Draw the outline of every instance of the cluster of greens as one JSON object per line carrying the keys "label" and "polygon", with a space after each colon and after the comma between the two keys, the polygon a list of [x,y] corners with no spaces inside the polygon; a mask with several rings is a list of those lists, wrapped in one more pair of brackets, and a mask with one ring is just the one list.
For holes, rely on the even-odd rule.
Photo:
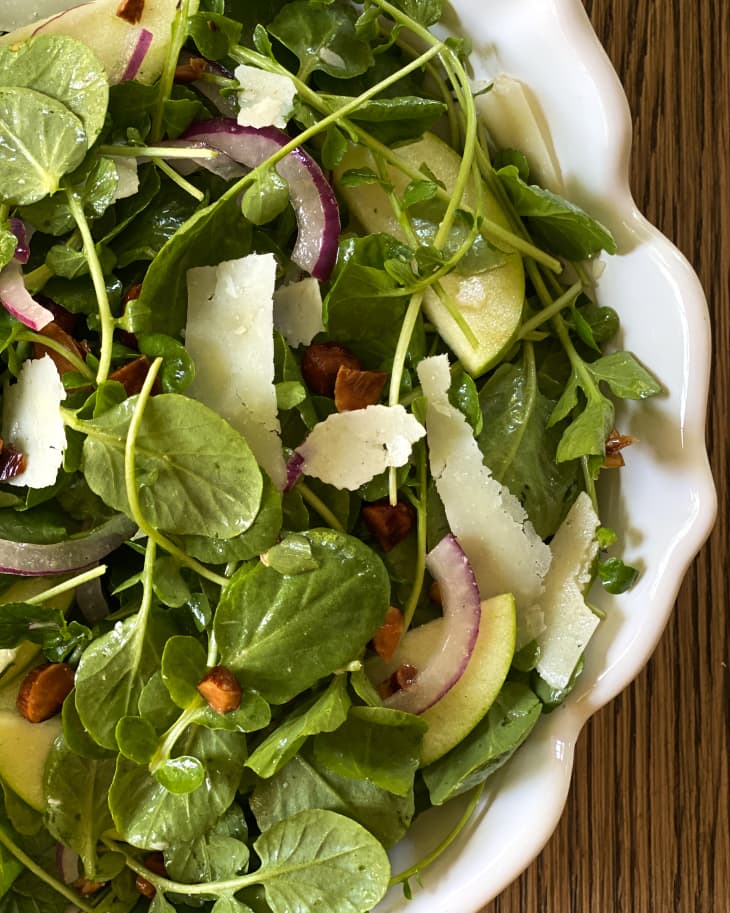
{"label": "cluster of greens", "polygon": [[[297,228],[287,194],[269,162],[231,184],[210,173],[181,178],[161,157],[160,141],[179,137],[192,122],[218,115],[201,93],[172,79],[181,48],[232,68],[240,62],[293,76],[298,92],[290,131],[327,170],[336,168],[355,142],[369,148],[377,167],[345,172],[343,187],[379,182],[390,195],[409,243],[384,235],[357,236],[345,227],[335,273],[324,286],[326,339],[345,343],[368,369],[388,372],[388,401],[419,408],[417,362],[447,349],[420,309],[424,290],[454,269],[473,273],[496,267],[508,251],[523,253],[528,286],[521,331],[499,365],[477,381],[456,364],[449,396],[471,423],[488,467],[522,502],[540,536],[550,539],[580,490],[594,495],[614,417],[613,397],[640,399],[659,392],[655,380],[626,352],[602,354],[619,327],[615,312],[594,302],[584,261],[615,246],[610,234],[583,211],[531,183],[525,158],[513,151],[493,154],[478,126],[463,39],[438,40],[428,31],[441,17],[441,0],[333,0],[182,0],[164,73],[154,86],[132,81],[112,86],[92,53],[72,37],[38,37],[20,54],[0,50],[0,268],[11,262],[17,246],[11,216],[35,227],[24,283],[31,293],[73,315],[73,335],[88,342],[81,355],[0,311],[2,380],[13,379],[37,344],[59,351],[74,367],[63,375],[68,446],[56,483],[42,490],[0,486],[0,538],[40,544],[60,542],[100,526],[121,512],[140,532],[109,559],[103,582],[112,612],[96,622],[29,602],[11,603],[0,610],[0,649],[31,640],[51,659],[76,667],[76,687],[63,706],[63,731],[47,759],[45,812],[32,809],[5,784],[0,836],[0,910],[52,912],[67,900],[83,911],[210,910],[216,913],[366,912],[392,883],[407,882],[421,866],[392,878],[385,850],[402,838],[420,811],[477,787],[520,746],[539,717],[562,701],[535,673],[535,650],[521,650],[498,700],[470,736],[437,763],[419,771],[420,718],[383,707],[359,662],[391,603],[422,622],[437,613],[423,576],[424,554],[448,529],[421,442],[406,466],[351,493],[313,480],[280,494],[259,469],[244,439],[213,411],[184,395],[195,369],[183,345],[187,269],[257,252],[274,252],[284,275]],[[283,444],[292,449],[333,409],[332,400],[309,392],[300,370],[301,354],[276,334],[276,379]],[[437,126],[462,156],[459,187],[451,195],[427,172],[412,179],[399,199],[384,175],[399,164],[398,145]],[[387,496],[389,490],[415,507],[416,529],[384,555],[360,519],[360,504]],[[239,710],[217,714],[196,690],[207,669],[220,663],[236,674],[244,693]],[[487,185],[511,219],[510,231],[459,205],[469,183]],[[62,881],[55,861],[59,843],[78,855],[83,878],[102,887],[84,898]],[[153,362],[142,391],[131,396],[110,373],[143,354]],[[121,156],[139,158],[140,187],[132,197],[116,199]],[[599,576],[612,593],[628,586],[634,573],[615,557],[602,561]],[[236,87],[227,75],[206,74],[224,96]],[[150,901],[135,888],[138,874],[156,890]],[[164,854],[164,876],[147,862],[154,851]],[[409,229],[414,219],[439,228],[421,235]],[[602,529],[602,546],[616,537]]]}

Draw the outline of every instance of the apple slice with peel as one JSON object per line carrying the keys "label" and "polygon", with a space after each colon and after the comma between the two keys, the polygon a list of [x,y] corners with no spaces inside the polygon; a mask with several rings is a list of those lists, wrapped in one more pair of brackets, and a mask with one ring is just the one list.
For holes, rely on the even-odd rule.
{"label": "apple slice with peel", "polygon": [[[478,636],[469,660],[458,680],[443,696],[420,715],[429,725],[422,744],[421,765],[425,766],[440,758],[465,738],[486,714],[501,689],[512,662],[515,646],[516,621],[514,600],[511,594],[503,594],[481,602],[481,617]],[[444,636],[444,618],[438,619],[408,631],[402,640],[391,661],[387,664],[379,660],[370,662],[366,671],[375,685],[388,678],[399,665],[407,663],[421,669],[439,648]]]}
{"label": "apple slice with peel", "polygon": [[[440,280],[441,288],[472,331],[478,343],[473,346],[434,290],[429,288],[424,297],[423,310],[470,374],[479,376],[490,367],[511,344],[520,325],[525,292],[524,269],[520,255],[509,252],[498,266],[469,275],[453,271]],[[405,242],[405,236],[385,192],[379,183],[345,186],[340,180],[345,172],[354,169],[377,170],[370,152],[362,146],[353,146],[335,171],[335,185],[357,222],[368,232],[389,234]],[[397,155],[411,168],[422,170],[423,165],[452,193],[456,183],[461,160],[459,155],[436,135],[426,133],[419,141],[397,147]],[[491,221],[508,230],[509,223],[499,204],[486,187],[482,187],[483,212]],[[393,166],[388,166],[388,177],[400,198],[411,179]],[[470,185],[464,194],[463,207],[475,211],[477,201],[475,189]],[[433,225],[413,220],[417,236],[433,229]]]}
{"label": "apple slice with peel", "polygon": [[57,716],[41,723],[30,723],[14,709],[2,709],[0,713],[0,779],[14,792],[31,807],[41,812],[45,810],[44,770],[47,757],[54,741],[62,732],[61,716]]}

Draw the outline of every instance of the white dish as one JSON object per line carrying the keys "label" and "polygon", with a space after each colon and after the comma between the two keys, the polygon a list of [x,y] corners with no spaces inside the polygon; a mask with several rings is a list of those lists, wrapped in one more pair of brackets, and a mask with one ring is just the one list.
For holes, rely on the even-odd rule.
{"label": "white dish", "polygon": [[[660,378],[668,393],[652,402],[621,405],[617,427],[641,441],[627,453],[627,466],[602,489],[603,522],[623,532],[623,557],[644,571],[639,583],[628,593],[616,598],[596,590],[591,597],[607,614],[588,650],[584,672],[565,706],[543,719],[512,761],[490,780],[477,815],[455,843],[412,886],[413,900],[405,900],[399,887],[393,888],[376,910],[383,913],[473,913],[498,894],[524,870],[548,840],[560,819],[570,784],[575,743],[586,720],[627,686],[645,665],[665,628],[684,574],[712,527],[717,506],[704,440],[710,356],[709,323],[705,298],[697,277],[679,251],[639,214],[627,183],[632,121],[620,83],[590,24],[581,0],[455,0],[450,26],[473,42],[476,76],[490,77],[504,71],[529,85],[545,116],[562,171],[566,195],[606,223],[618,241],[619,255],[608,259],[599,284],[599,302],[615,307],[622,319],[622,347],[632,351]],[[463,801],[425,814],[414,829],[414,836],[393,852],[394,872],[401,871],[435,846],[463,810]]]}

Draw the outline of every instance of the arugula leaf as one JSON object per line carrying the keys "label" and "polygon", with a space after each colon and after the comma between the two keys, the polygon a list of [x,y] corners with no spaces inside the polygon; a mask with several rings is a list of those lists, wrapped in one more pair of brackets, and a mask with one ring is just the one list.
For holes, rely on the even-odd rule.
{"label": "arugula leaf", "polygon": [[628,352],[622,351],[609,354],[589,363],[588,368],[596,381],[606,382],[614,396],[629,399],[644,399],[661,393],[663,388],[653,375],[643,367],[633,355]]}
{"label": "arugula leaf", "polygon": [[442,0],[394,0],[393,5],[399,8],[411,18],[420,24],[427,27],[434,24],[440,20],[443,14],[443,7]]}
{"label": "arugula leaf", "polygon": [[241,40],[242,24],[230,18],[213,11],[200,11],[189,18],[188,23],[188,32],[202,56],[209,60],[219,60],[227,56],[232,48]]}

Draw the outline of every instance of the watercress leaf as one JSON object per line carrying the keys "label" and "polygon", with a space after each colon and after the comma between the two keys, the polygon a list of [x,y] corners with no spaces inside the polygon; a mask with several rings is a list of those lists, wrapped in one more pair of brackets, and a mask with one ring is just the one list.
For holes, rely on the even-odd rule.
{"label": "watercress leaf", "polygon": [[199,536],[184,536],[181,541],[186,552],[199,560],[215,564],[249,560],[256,557],[275,544],[279,536],[283,523],[282,497],[268,477],[264,476],[260,508],[251,526],[240,535],[227,539]]}
{"label": "watercress leaf", "polygon": [[161,670],[157,669],[150,677],[139,694],[138,705],[139,714],[153,725],[157,731],[167,730],[179,716],[179,708],[173,701],[162,679]]}
{"label": "watercress leaf", "polygon": [[265,728],[271,721],[271,710],[268,702],[258,694],[251,692],[245,692],[242,696],[240,705],[238,709],[220,713],[204,703],[192,718],[194,723],[215,730],[223,730],[231,732],[252,732]]}
{"label": "watercress leaf", "polygon": [[197,758],[190,756],[179,756],[169,759],[155,769],[154,775],[158,782],[171,793],[177,796],[186,795],[193,792],[201,786],[205,779],[205,768]]}
{"label": "watercress leaf", "polygon": [[434,24],[440,20],[443,12],[443,6],[441,0],[395,0],[394,5],[400,9],[417,22],[426,27]]}
{"label": "watercress leaf", "polygon": [[18,242],[15,234],[9,229],[4,227],[0,227],[0,269],[9,263],[14,257]]}
{"label": "watercress leaf", "polygon": [[320,732],[331,732],[344,723],[351,702],[347,693],[346,676],[337,676],[320,696],[295,709],[284,721],[280,723],[247,759],[246,766],[263,778],[269,778],[279,771],[299,750],[307,738]]}
{"label": "watercress leaf", "polygon": [[163,681],[172,699],[178,707],[185,709],[198,700],[199,696],[197,685],[207,672],[206,652],[201,643],[193,637],[179,635],[169,639],[163,651],[161,671]]}
{"label": "watercress leaf", "polygon": [[163,357],[163,363],[158,376],[164,393],[180,393],[193,381],[195,373],[195,367],[193,361],[182,344],[171,336],[163,333],[146,334],[137,335],[137,340],[140,353],[146,355],[152,360],[158,357]]}
{"label": "watercress leaf", "polygon": [[165,897],[162,893],[158,891],[155,894],[149,906],[149,913],[176,913],[176,909]]}
{"label": "watercress leaf", "polygon": [[272,221],[283,212],[289,203],[289,189],[288,184],[278,173],[275,168],[267,168],[257,173],[256,177],[243,194],[241,206],[244,217],[254,225],[263,225]]}
{"label": "watercress leaf", "polygon": [[625,564],[619,557],[611,557],[598,562],[597,568],[599,577],[605,590],[612,594],[621,594],[631,588],[639,577],[638,569]]}
{"label": "watercress leaf", "polygon": [[319,566],[317,560],[313,557],[310,541],[303,534],[293,533],[267,551],[262,559],[267,565],[282,575],[294,575],[314,570]]}
{"label": "watercress leaf", "polygon": [[158,669],[163,643],[172,632],[166,619],[156,613],[149,618],[133,615],[116,624],[114,628],[93,641],[83,653],[76,672],[76,705],[79,716],[88,733],[100,746],[116,750],[115,726],[122,717],[135,714],[140,695],[149,678]]}
{"label": "watercress leaf", "polygon": [[[363,103],[348,116],[349,120],[367,125],[368,133],[383,143],[390,145],[419,138],[442,116],[447,107],[441,102],[415,95],[404,95],[391,98],[383,97],[372,99]],[[330,106],[340,107],[352,101],[352,96],[328,95],[324,97]]]}
{"label": "watercress leaf", "polygon": [[174,880],[190,883],[225,880],[233,877],[247,867],[250,853],[246,841],[248,834],[245,818],[240,807],[234,803],[221,817],[208,832],[190,844],[177,842],[165,851],[165,863],[169,876]]}
{"label": "watercress leaf", "polygon": [[355,27],[355,13],[342,3],[314,4],[301,0],[295,0],[286,5],[276,16],[269,26],[268,31],[296,56],[300,63],[299,78],[305,81],[312,72],[319,69],[334,77],[344,79],[364,73],[374,63],[370,44],[358,37]]}
{"label": "watercress leaf", "polygon": [[448,393],[450,404],[462,412],[473,429],[475,436],[480,435],[483,425],[483,419],[479,399],[479,395],[474,380],[464,370],[461,365],[457,364],[452,372],[451,384]]}
{"label": "watercress leaf", "polygon": [[[216,613],[215,630],[223,664],[237,673],[244,690],[251,687],[273,703],[283,703],[350,661],[358,654],[382,622],[389,604],[389,581],[385,567],[372,550],[351,536],[331,530],[309,530],[303,534],[309,539],[318,568],[289,578],[262,564],[236,572],[223,594]],[[298,606],[292,615],[291,606]]]}
{"label": "watercress leaf", "polygon": [[115,732],[118,748],[122,755],[138,764],[144,765],[148,763],[150,759],[156,751],[158,742],[156,731],[150,722],[141,717],[127,716],[119,720]]}
{"label": "watercress leaf", "polygon": [[284,381],[276,384],[276,391],[277,409],[280,411],[288,411],[298,406],[307,399],[308,393],[303,383],[296,381]]}
{"label": "watercress leaf", "polygon": [[572,461],[556,465],[555,454],[561,430],[547,425],[555,404],[542,394],[537,385],[531,361],[525,357],[520,363],[501,366],[483,387],[479,397],[483,420],[483,431],[477,439],[486,464],[499,482],[505,485],[523,504],[537,532],[544,538],[555,533],[580,485],[580,466]]}
{"label": "watercress leaf", "polygon": [[332,913],[366,913],[381,899],[387,888],[390,871],[389,861],[381,844],[359,824],[334,812],[322,810],[306,810],[274,825],[257,838],[254,847],[261,860],[258,877],[273,913],[288,913],[292,910],[326,909]]}
{"label": "watercress leaf", "polygon": [[492,158],[493,167],[498,170],[507,166],[511,165],[517,168],[518,174],[523,181],[527,182],[530,174],[529,162],[523,153],[514,149],[498,149]]}
{"label": "watercress leaf", "polygon": [[109,87],[105,69],[89,47],[77,39],[61,34],[37,35],[29,41],[0,48],[0,85],[29,88],[49,96],[69,109],[82,122],[89,148],[93,144],[103,128],[108,103]]}
{"label": "watercress leaf", "polygon": [[450,799],[467,791],[482,782],[509,759],[528,736],[541,714],[542,705],[534,693],[525,685],[515,682],[507,682],[485,717],[463,741],[443,757],[424,769],[423,776],[429,791],[432,804],[439,805]]}
{"label": "watercress leaf", "polygon": [[548,420],[548,427],[551,427],[566,418],[578,404],[578,382],[575,373],[571,373],[564,385],[560,398],[554,407]]}
{"label": "watercress leaf", "polygon": [[614,424],[614,405],[602,395],[588,401],[585,407],[563,432],[556,453],[556,460],[559,464],[564,461],[576,459],[583,456],[602,455],[605,450],[605,441]]}
{"label": "watercress leaf", "polygon": [[407,796],[413,788],[413,781],[420,762],[420,747],[427,724],[417,716],[383,707],[353,707],[346,722],[335,731],[317,735],[313,742],[314,756],[318,763],[340,775],[354,779],[365,779],[399,796]]}
{"label": "watercress leaf", "polygon": [[348,140],[340,129],[333,124],[327,130],[321,152],[321,159],[324,168],[330,170],[335,168],[342,160],[348,148]]}
{"label": "watercress leaf", "polygon": [[211,913],[253,913],[250,907],[235,898],[231,896],[220,896],[211,909]]}
{"label": "watercress leaf", "polygon": [[10,789],[4,781],[0,781],[4,807],[4,816],[17,833],[29,837],[35,837],[44,832],[43,816],[29,805]]}
{"label": "watercress leaf", "polygon": [[16,647],[26,640],[39,644],[43,642],[45,632],[50,629],[57,631],[65,627],[66,623],[64,614],[61,610],[41,605],[34,605],[26,603],[5,603],[2,607],[2,613],[0,617],[0,649],[11,649]]}
{"label": "watercress leaf", "polygon": [[[244,438],[213,411],[201,403],[176,394],[161,394],[149,399],[138,433],[135,454],[140,505],[147,520],[159,529],[180,535],[191,534],[230,538],[248,529],[258,512],[262,490],[261,473]],[[89,486],[111,507],[129,513],[124,480],[126,435],[138,398],[134,396],[95,419],[84,423],[87,435],[83,449],[83,469]]]}
{"label": "watercress leaf", "polygon": [[198,788],[187,794],[175,795],[159,783],[149,771],[120,756],[109,795],[109,803],[115,827],[121,838],[132,845],[143,848],[164,850],[173,845],[192,842],[207,832],[233,802],[240,778],[241,767],[246,756],[245,738],[242,734],[211,730],[195,725],[189,727],[174,747],[185,755],[197,758],[205,767],[205,779]]}
{"label": "watercress leaf", "polygon": [[534,185],[529,185],[520,178],[517,167],[508,164],[497,172],[519,215],[527,219],[534,240],[552,252],[571,260],[584,260],[604,250],[612,254],[616,252],[616,244],[608,229],[574,204],[551,192]]}
{"label": "watercress leaf", "polygon": [[[64,244],[59,244],[51,247],[46,258],[46,265],[59,277],[71,280],[87,275],[89,271],[89,262],[85,253]],[[96,245],[96,250],[100,260],[102,270],[106,275],[113,270],[116,263],[116,259],[112,251],[102,245]]]}
{"label": "watercress leaf", "polygon": [[171,139],[176,139],[195,121],[206,120],[209,116],[209,112],[198,97],[192,91],[180,86],[175,86],[173,95],[165,100],[163,107],[163,131]]}
{"label": "watercress leaf", "polygon": [[405,835],[414,815],[414,793],[399,797],[366,780],[356,780],[340,776],[318,764],[308,752],[296,756],[270,779],[260,782],[251,797],[250,804],[259,826],[264,831],[272,825],[308,808],[320,808],[338,812],[362,824],[386,847],[392,846]]}
{"label": "watercress leaf", "polygon": [[75,702],[75,691],[72,691],[64,702],[62,710],[62,720],[64,741],[69,750],[84,758],[95,760],[111,757],[110,752],[96,743],[91,737],[83,726],[79,717]]}
{"label": "watercress leaf", "polygon": [[644,399],[662,393],[662,386],[642,364],[629,352],[622,351],[606,355],[587,365],[588,369],[596,381],[602,381],[606,382],[614,396],[631,399]]}
{"label": "watercress leaf", "polygon": [[432,199],[438,192],[438,187],[434,182],[423,180],[414,180],[409,183],[404,191],[402,203],[404,208],[408,208],[416,204]]}
{"label": "watercress leaf", "polygon": [[[111,827],[112,822],[107,805],[107,796],[114,774],[115,762],[113,758],[92,760],[80,757],[70,750],[62,739],[58,739],[52,746],[46,765],[45,782],[46,802],[45,823],[53,837],[79,854],[83,862],[86,876],[93,879],[95,874],[97,855],[97,845],[100,835]],[[79,813],[82,807],[85,814]]]}
{"label": "watercress leaf", "polygon": [[197,13],[188,19],[188,32],[202,56],[210,60],[218,60],[227,56],[232,48],[239,42],[242,30],[242,24],[217,12],[206,11]]}
{"label": "watercress leaf", "polygon": [[349,169],[342,174],[338,180],[338,185],[346,187],[355,187],[365,185],[380,183],[379,176],[371,169],[365,167],[360,169]]}
{"label": "watercress leaf", "polygon": [[183,576],[178,562],[170,556],[163,556],[155,561],[153,580],[153,590],[156,596],[162,604],[174,608],[180,608],[188,602],[191,594],[188,586]]}
{"label": "watercress leaf", "polygon": [[137,192],[116,202],[114,211],[115,219],[114,224],[105,233],[101,241],[106,244],[123,232],[141,212],[143,212],[159,192],[161,184],[159,170],[151,163],[138,166],[139,187]]}
{"label": "watercress leaf", "polygon": [[[73,314],[96,314],[98,306],[92,282],[89,275],[76,280],[67,280],[53,277],[46,285],[44,291],[47,296]],[[116,309],[121,301],[122,293],[122,283],[117,277],[107,275],[104,280],[111,307]]]}
{"label": "watercress leaf", "polygon": [[0,185],[4,202],[15,205],[27,205],[56,192],[64,175],[74,170],[82,161],[86,152],[86,135],[81,122],[68,108],[51,98],[31,89],[11,87],[0,87]]}

